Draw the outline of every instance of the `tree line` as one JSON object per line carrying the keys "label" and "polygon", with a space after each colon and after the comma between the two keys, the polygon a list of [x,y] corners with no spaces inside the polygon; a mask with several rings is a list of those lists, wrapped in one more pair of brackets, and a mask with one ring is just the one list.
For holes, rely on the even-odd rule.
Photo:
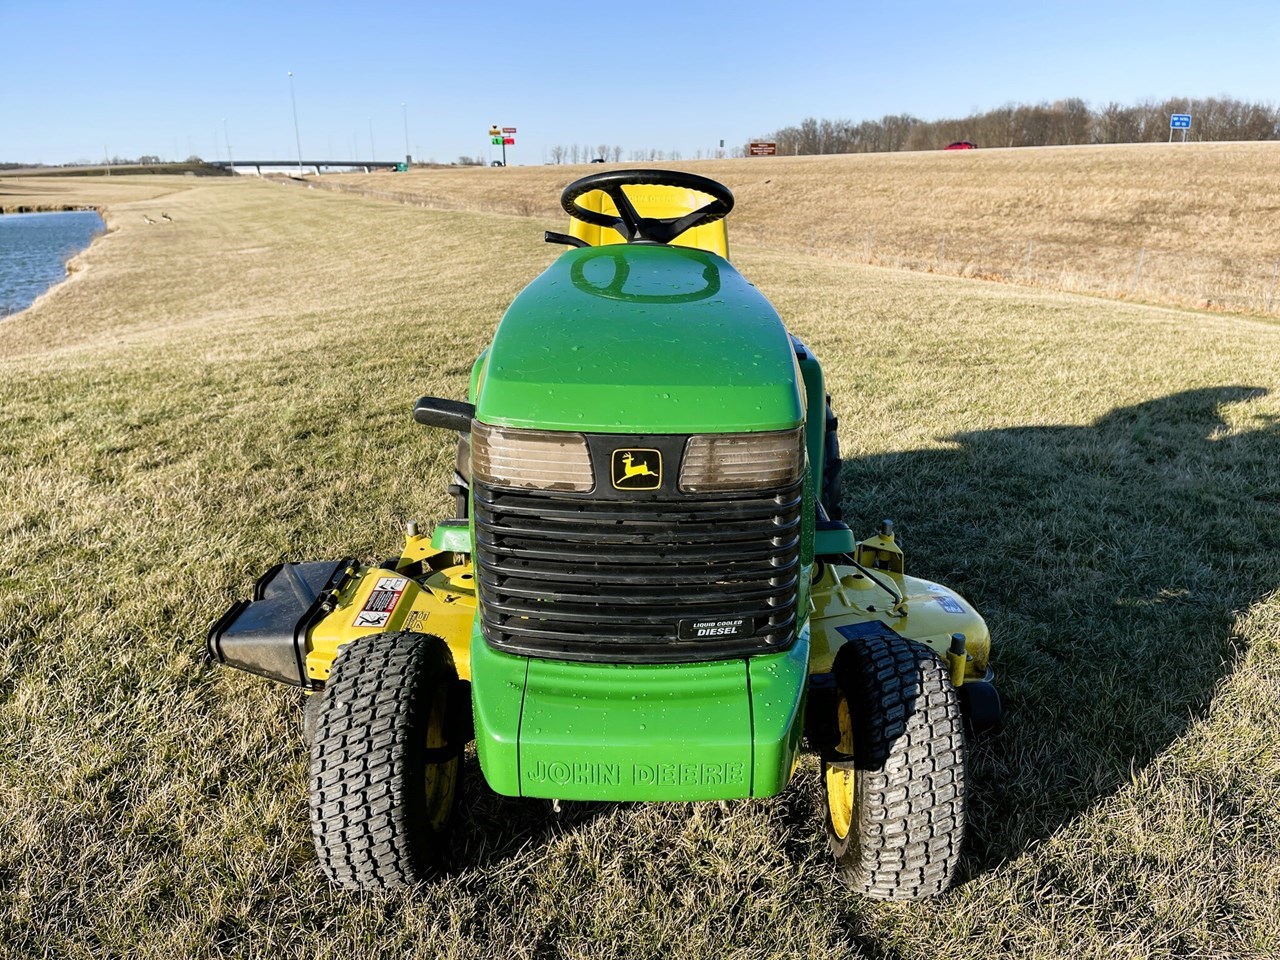
{"label": "tree line", "polygon": [[962,118],[926,121],[907,114],[887,115],[880,119],[859,121],[810,118],[755,139],[776,142],[779,155],[884,152],[938,149],[964,139],[983,147],[1016,147],[1165,141],[1169,136],[1169,118],[1172,113],[1190,113],[1194,117],[1188,140],[1207,141],[1280,139],[1280,109],[1273,104],[1214,97],[1209,98],[1172,98],[1162,101],[1147,100],[1126,106],[1113,101],[1095,109],[1082,99],[1074,98],[1036,104],[1010,104]]}

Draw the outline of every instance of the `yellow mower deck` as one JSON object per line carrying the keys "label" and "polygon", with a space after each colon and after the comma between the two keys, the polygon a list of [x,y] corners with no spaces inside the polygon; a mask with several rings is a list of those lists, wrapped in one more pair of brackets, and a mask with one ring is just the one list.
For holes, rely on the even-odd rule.
{"label": "yellow mower deck", "polygon": [[414,534],[406,537],[405,551],[393,568],[368,568],[362,575],[349,578],[333,599],[335,609],[312,627],[307,647],[306,672],[309,679],[322,683],[328,679],[336,654],[343,645],[364,636],[402,630],[442,637],[450,649],[460,680],[471,679],[470,640],[476,605],[472,566],[469,561],[457,565],[454,552],[432,548],[430,537]]}

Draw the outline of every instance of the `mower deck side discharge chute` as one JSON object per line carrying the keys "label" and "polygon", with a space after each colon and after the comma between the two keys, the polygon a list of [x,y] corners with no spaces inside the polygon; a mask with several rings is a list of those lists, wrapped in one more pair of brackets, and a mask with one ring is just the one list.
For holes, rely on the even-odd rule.
{"label": "mower deck side discharge chute", "polygon": [[307,634],[312,625],[325,614],[322,605],[325,592],[336,588],[352,572],[352,560],[296,563],[281,563],[270,568],[256,583],[252,601],[237,601],[210,629],[207,640],[208,653],[217,662],[261,676],[296,686],[308,686],[305,668]]}
{"label": "mower deck side discharge chute", "polygon": [[786,787],[799,748],[808,650],[807,634],[782,653],[741,659],[681,664],[584,663],[520,657],[492,650],[478,633],[473,641],[472,662],[486,676],[502,676],[506,682],[473,686],[476,743],[486,780],[494,790],[509,795],[576,800],[685,801],[774,796]]}
{"label": "mower deck side discharge chute", "polygon": [[[353,560],[276,564],[259,579],[251,601],[237,600],[211,627],[206,644],[211,658],[220,663],[291,685],[317,690],[324,687],[340,649],[354,640],[386,632],[415,632],[439,637],[448,646],[460,679],[470,680],[470,642],[475,609],[475,591],[471,563],[457,564],[455,547],[470,545],[467,528],[443,523],[434,535],[408,534],[402,557],[385,565],[366,565]],[[432,547],[435,538],[446,544],[443,548]]]}

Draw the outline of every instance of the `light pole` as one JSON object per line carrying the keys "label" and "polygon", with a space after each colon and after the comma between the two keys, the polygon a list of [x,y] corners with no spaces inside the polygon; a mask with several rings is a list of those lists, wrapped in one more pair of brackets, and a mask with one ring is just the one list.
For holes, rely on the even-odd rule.
{"label": "light pole", "polygon": [[406,166],[410,165],[412,161],[409,145],[409,137],[407,123],[407,109],[406,104],[402,101],[402,113],[404,124],[404,129],[406,156]]}
{"label": "light pole", "polygon": [[232,149],[229,140],[229,135],[226,118],[223,118],[224,130],[224,140],[226,144],[228,163],[228,170],[229,174],[234,176],[234,167],[232,157]]}
{"label": "light pole", "polygon": [[300,144],[300,138],[296,107],[296,97],[294,92],[293,73],[289,70],[288,75],[290,83],[290,89],[295,131],[295,141],[297,150],[298,168],[298,173],[299,177],[303,176],[302,158]]}

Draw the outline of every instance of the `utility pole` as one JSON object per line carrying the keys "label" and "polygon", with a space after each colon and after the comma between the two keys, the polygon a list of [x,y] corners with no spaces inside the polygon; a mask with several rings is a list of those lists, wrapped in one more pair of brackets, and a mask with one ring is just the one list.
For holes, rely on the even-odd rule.
{"label": "utility pole", "polygon": [[300,138],[296,107],[296,97],[294,92],[293,73],[289,70],[288,75],[290,83],[290,90],[294,124],[295,130],[295,139],[297,151],[298,167],[298,173],[299,177],[303,176],[302,158],[300,144]]}
{"label": "utility pole", "polygon": [[402,101],[402,112],[404,123],[404,130],[406,157],[406,167],[412,164],[412,155],[409,146],[409,136],[407,124],[407,105]]}

